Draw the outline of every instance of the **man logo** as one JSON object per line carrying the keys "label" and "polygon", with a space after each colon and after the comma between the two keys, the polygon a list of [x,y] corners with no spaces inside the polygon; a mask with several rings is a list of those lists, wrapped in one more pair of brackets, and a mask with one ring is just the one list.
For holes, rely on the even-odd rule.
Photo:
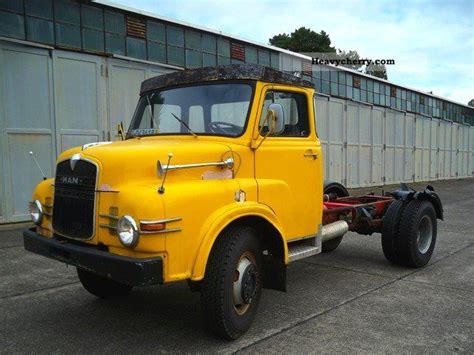
{"label": "man logo", "polygon": [[72,171],[73,171],[77,162],[77,161],[81,160],[81,156],[78,152],[77,154],[75,154],[71,157],[70,162],[70,166]]}
{"label": "man logo", "polygon": [[62,176],[61,179],[61,183],[64,184],[79,184],[79,177]]}

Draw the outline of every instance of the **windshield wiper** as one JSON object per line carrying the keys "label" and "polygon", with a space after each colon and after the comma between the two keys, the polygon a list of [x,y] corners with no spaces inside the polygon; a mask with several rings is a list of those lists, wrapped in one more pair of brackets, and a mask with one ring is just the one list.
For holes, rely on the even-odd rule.
{"label": "windshield wiper", "polygon": [[181,119],[173,113],[170,114],[183,125],[188,131],[190,133],[195,137],[198,137],[196,133],[192,131],[190,127]]}

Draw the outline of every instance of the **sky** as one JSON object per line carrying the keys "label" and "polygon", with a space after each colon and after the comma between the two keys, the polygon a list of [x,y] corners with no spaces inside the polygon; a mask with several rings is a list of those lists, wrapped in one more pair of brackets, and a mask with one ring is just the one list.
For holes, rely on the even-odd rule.
{"label": "sky", "polygon": [[275,34],[289,33],[302,26],[308,27],[317,32],[324,30],[329,34],[334,47],[345,50],[356,50],[363,58],[378,59],[395,59],[396,64],[387,67],[389,80],[395,83],[438,95],[465,104],[474,97],[474,0],[438,0],[430,1],[340,0],[336,1],[306,0],[264,0],[256,1],[242,0],[238,1],[224,0],[112,0],[117,3],[189,23],[209,28],[264,44]]}

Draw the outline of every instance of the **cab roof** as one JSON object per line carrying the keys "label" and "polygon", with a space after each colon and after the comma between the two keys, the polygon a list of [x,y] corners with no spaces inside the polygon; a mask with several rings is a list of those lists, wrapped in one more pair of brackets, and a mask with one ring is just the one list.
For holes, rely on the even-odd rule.
{"label": "cab roof", "polygon": [[278,84],[286,84],[313,88],[314,86],[311,82],[304,80],[297,76],[270,68],[265,66],[253,64],[232,64],[230,65],[192,69],[170,73],[153,77],[142,82],[140,92],[140,96],[148,92],[167,87],[178,86],[180,85],[222,80],[256,80]]}

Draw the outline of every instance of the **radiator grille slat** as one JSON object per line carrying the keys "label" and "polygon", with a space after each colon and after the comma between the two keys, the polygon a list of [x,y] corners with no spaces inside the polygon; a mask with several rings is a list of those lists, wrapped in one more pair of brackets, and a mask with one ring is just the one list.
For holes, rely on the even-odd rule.
{"label": "radiator grille slat", "polygon": [[95,165],[89,162],[82,160],[76,162],[74,169],[71,168],[70,161],[66,160],[58,164],[55,181],[55,189],[53,211],[53,228],[55,232],[63,236],[78,239],[90,239],[94,233],[95,192],[96,184],[97,169]]}

